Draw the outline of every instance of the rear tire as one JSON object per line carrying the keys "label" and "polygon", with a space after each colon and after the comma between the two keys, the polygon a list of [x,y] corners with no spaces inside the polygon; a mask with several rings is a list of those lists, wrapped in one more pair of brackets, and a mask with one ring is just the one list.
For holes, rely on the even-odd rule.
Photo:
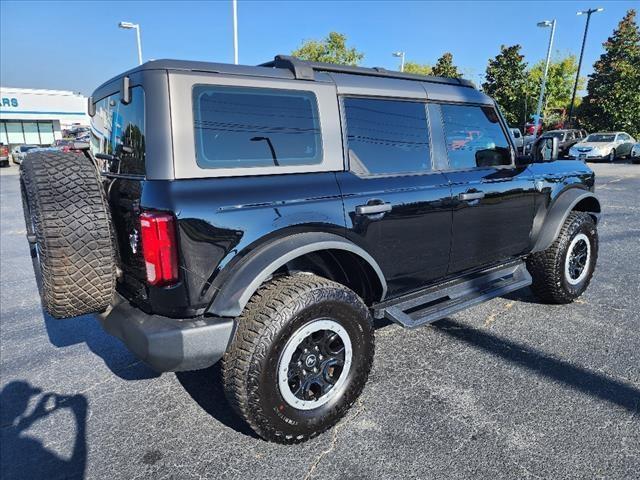
{"label": "rear tire", "polygon": [[303,442],[332,427],[342,418],[363,390],[372,364],[374,351],[374,337],[372,321],[367,307],[356,294],[341,284],[314,275],[300,273],[274,279],[259,289],[251,299],[238,319],[238,328],[233,341],[223,358],[222,368],[225,391],[230,404],[255,432],[266,440],[288,444]]}
{"label": "rear tire", "polygon": [[590,282],[595,268],[598,252],[598,237],[595,222],[586,212],[571,212],[567,218],[558,236],[551,246],[543,251],[532,254],[527,261],[527,266],[533,281],[531,287],[536,296],[547,303],[563,304],[570,303],[584,293]]}
{"label": "rear tire", "polygon": [[43,306],[54,318],[67,318],[105,310],[111,303],[115,292],[116,274],[116,258],[110,214],[101,180],[94,164],[87,157],[59,152],[38,152],[27,155],[20,166],[20,176],[25,222],[36,274],[41,276],[41,295]]}

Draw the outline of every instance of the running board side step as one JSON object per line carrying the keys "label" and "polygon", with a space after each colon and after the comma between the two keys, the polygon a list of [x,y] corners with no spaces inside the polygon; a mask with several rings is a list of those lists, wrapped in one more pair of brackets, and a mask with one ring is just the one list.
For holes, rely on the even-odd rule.
{"label": "running board side step", "polygon": [[376,318],[384,317],[405,327],[412,328],[434,322],[462,310],[478,304],[490,299],[522,288],[531,284],[532,280],[523,261],[506,266],[502,266],[459,281],[432,288],[416,294],[406,296],[397,303],[382,307],[376,311]]}

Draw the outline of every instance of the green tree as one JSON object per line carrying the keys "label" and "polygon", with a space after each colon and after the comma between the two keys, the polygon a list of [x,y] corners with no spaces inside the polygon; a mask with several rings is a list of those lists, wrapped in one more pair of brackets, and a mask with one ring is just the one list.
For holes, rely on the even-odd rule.
{"label": "green tree", "polygon": [[525,108],[527,81],[527,64],[520,52],[521,45],[508,46],[502,45],[500,53],[494,58],[490,59],[486,70],[485,81],[482,85],[483,91],[494,98],[500,106],[507,122],[512,125],[516,125],[527,122]]}
{"label": "green tree", "polygon": [[433,70],[431,66],[427,64],[422,64],[415,62],[410,61],[406,61],[404,65],[404,72],[425,75],[431,75]]}
{"label": "green tree", "polygon": [[452,53],[446,52],[438,59],[435,65],[432,70],[432,75],[437,76],[455,78],[460,78],[461,74],[459,73],[457,67],[453,63],[453,58]]}
{"label": "green tree", "polygon": [[636,22],[636,13],[635,9],[630,9],[619,23],[617,28],[604,44],[605,53],[594,63],[594,70],[589,79],[587,86],[587,93],[579,110],[579,119],[589,130],[623,130],[635,137],[640,136],[640,31]]}
{"label": "green tree", "polygon": [[356,48],[347,48],[346,43],[347,39],[345,35],[337,32],[330,32],[328,36],[322,40],[307,40],[297,49],[292,52],[292,55],[303,60],[348,65],[357,65],[364,58],[364,54],[356,50]]}
{"label": "green tree", "polygon": [[[575,55],[571,54],[563,57],[556,56],[550,63],[547,78],[544,97],[542,114],[547,125],[563,120],[559,112],[563,110],[568,111],[577,69],[577,61]],[[528,109],[534,114],[537,105],[543,78],[545,62],[541,60],[534,65],[528,72],[527,89],[527,104],[532,106]],[[581,77],[578,84],[578,88],[583,88],[585,79]]]}

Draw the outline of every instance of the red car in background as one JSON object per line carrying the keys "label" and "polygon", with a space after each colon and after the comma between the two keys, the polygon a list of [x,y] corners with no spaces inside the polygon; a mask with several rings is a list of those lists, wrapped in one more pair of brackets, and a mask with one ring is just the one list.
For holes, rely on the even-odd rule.
{"label": "red car in background", "polygon": [[9,165],[9,148],[8,146],[3,144],[4,143],[0,143],[0,166],[4,167],[8,167]]}
{"label": "red car in background", "polygon": [[60,139],[55,141],[54,146],[63,152],[72,152],[82,154],[82,151],[75,148],[75,144],[78,143],[75,139]]}

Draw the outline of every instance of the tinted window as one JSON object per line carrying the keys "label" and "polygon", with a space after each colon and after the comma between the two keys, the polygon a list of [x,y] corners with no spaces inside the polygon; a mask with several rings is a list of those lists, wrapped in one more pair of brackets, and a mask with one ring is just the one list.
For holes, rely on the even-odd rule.
{"label": "tinted window", "polygon": [[121,160],[111,164],[111,171],[130,174],[145,174],[145,101],[142,87],[133,87],[131,91],[131,102],[125,105],[121,102],[119,93],[105,98],[96,103],[96,113],[91,119],[91,142],[94,153],[103,153],[116,156]]}
{"label": "tinted window", "polygon": [[286,166],[317,164],[322,161],[322,148],[319,121],[315,96],[310,92],[266,89],[211,86],[196,86],[193,91],[194,121],[197,164],[203,168],[224,168]]}
{"label": "tinted window", "polygon": [[501,128],[497,114],[492,107],[467,106],[459,105],[446,105],[442,104],[442,111],[447,149],[451,168],[458,169],[503,165],[511,165],[510,149],[506,136]]}
{"label": "tinted window", "polygon": [[429,171],[431,165],[430,156],[426,105],[422,103],[403,101],[354,98],[344,98],[344,104],[349,157],[351,170],[362,175],[391,174]]}

